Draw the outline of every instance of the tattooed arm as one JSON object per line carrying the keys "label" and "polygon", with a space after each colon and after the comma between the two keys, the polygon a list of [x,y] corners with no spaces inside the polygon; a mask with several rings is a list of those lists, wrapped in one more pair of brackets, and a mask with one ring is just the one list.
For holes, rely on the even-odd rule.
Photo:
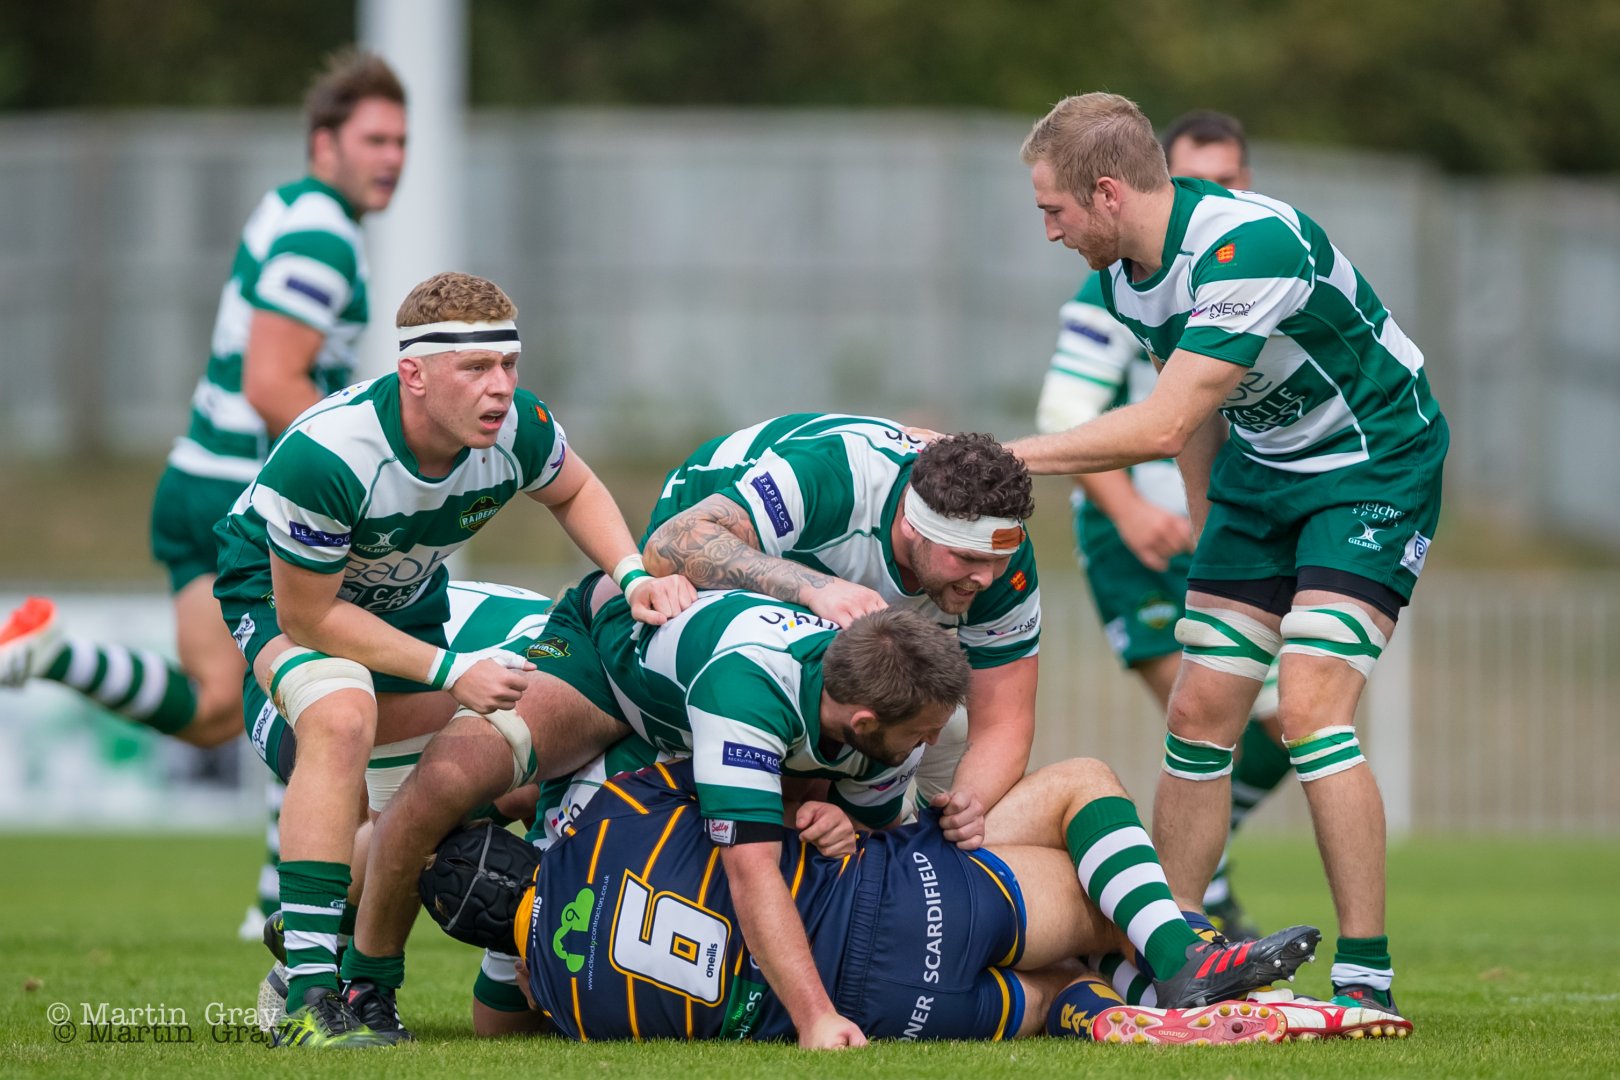
{"label": "tattooed arm", "polygon": [[877,592],[761,551],[759,537],[746,510],[724,495],[715,494],[669,519],[652,534],[643,552],[647,570],[655,575],[682,574],[698,589],[743,589],[805,606],[818,616],[846,625],[861,615],[887,606]]}

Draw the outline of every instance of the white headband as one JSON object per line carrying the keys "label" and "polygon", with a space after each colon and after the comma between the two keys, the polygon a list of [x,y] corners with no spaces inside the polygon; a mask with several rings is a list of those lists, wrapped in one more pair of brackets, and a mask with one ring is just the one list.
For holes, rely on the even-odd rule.
{"label": "white headband", "polygon": [[996,556],[1010,555],[1023,543],[1025,536],[1022,522],[1016,518],[982,515],[972,520],[946,516],[933,510],[914,489],[907,487],[905,509],[907,519],[918,532],[928,540],[941,545]]}
{"label": "white headband", "polygon": [[399,357],[422,357],[442,353],[469,350],[491,350],[502,354],[520,351],[520,342],[515,323],[511,320],[469,322],[446,321],[410,326],[398,326]]}

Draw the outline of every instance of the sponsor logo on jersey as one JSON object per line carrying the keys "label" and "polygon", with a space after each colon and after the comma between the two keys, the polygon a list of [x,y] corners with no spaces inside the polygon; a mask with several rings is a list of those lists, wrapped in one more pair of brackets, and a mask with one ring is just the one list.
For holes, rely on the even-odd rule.
{"label": "sponsor logo on jersey", "polygon": [[562,961],[570,972],[576,974],[583,968],[585,957],[568,949],[564,943],[570,934],[587,931],[595,904],[595,896],[593,890],[587,887],[581,889],[574,900],[563,906],[558,927],[552,938],[552,952]]}
{"label": "sponsor logo on jersey", "polygon": [[1400,564],[1416,576],[1422,571],[1432,539],[1415,532],[1413,536],[1406,544]]}
{"label": "sponsor logo on jersey", "polygon": [[785,633],[807,626],[822,630],[831,630],[836,631],[843,628],[838,624],[809,612],[798,612],[779,609],[761,611],[758,616],[761,621],[768,625],[777,627]]}
{"label": "sponsor logo on jersey", "polygon": [[1382,529],[1362,522],[1361,527],[1362,531],[1360,535],[1350,537],[1347,541],[1353,545],[1375,551],[1382,550],[1382,545],[1376,540],[1376,533]]}
{"label": "sponsor logo on jersey", "polygon": [[1008,583],[1013,590],[1018,592],[1022,592],[1026,590],[1028,586],[1028,579],[1024,571],[1020,570],[1013,573],[1008,579]]}
{"label": "sponsor logo on jersey", "polygon": [[532,661],[551,659],[560,659],[570,655],[570,644],[567,639],[554,635],[539,639],[529,645],[525,652],[525,656]]}
{"label": "sponsor logo on jersey", "polygon": [[334,547],[346,547],[351,541],[351,533],[330,533],[310,527],[296,521],[290,521],[288,527],[289,535],[295,540],[309,547],[329,548]]}
{"label": "sponsor logo on jersey", "polygon": [[1107,346],[1111,341],[1111,335],[1104,331],[1084,323],[1076,321],[1067,321],[1065,325],[1065,329],[1078,335],[1093,341],[1100,345]]}
{"label": "sponsor logo on jersey", "polygon": [[491,496],[485,495],[476,500],[459,515],[459,523],[461,527],[475,533],[499,511],[501,505]]}
{"label": "sponsor logo on jersey", "polygon": [[757,491],[762,501],[764,509],[777,537],[784,537],[793,530],[793,521],[778,486],[769,472],[761,474],[750,481],[750,485]]}
{"label": "sponsor logo on jersey", "polygon": [[258,750],[262,758],[268,759],[268,737],[271,725],[277,711],[274,702],[266,702],[261,708],[256,718],[250,734],[250,741]]}
{"label": "sponsor logo on jersey", "polygon": [[395,546],[395,537],[403,530],[403,526],[388,531],[370,530],[374,538],[370,543],[358,543],[353,546],[356,551],[369,556],[381,556],[393,550]]}
{"label": "sponsor logo on jersey", "polygon": [[1006,629],[999,630],[987,627],[984,631],[986,637],[996,637],[1023,634],[1034,630],[1039,624],[1039,616],[1035,615],[1018,624]]}
{"label": "sponsor logo on jersey", "polygon": [[256,624],[250,614],[244,614],[232,635],[240,651],[245,652],[249,642],[256,630]]}
{"label": "sponsor logo on jersey", "polygon": [[1229,242],[1216,250],[1215,255],[1216,261],[1223,264],[1232,262],[1235,257],[1235,243]]}
{"label": "sponsor logo on jersey", "polygon": [[722,750],[722,764],[732,767],[750,769],[778,775],[781,773],[781,755],[766,749],[725,741]]}
{"label": "sponsor logo on jersey", "polygon": [[1239,316],[1247,316],[1255,306],[1254,302],[1232,301],[1221,301],[1207,304],[1203,307],[1195,307],[1189,313],[1189,320],[1200,318],[1218,319]]}
{"label": "sponsor logo on jersey", "polygon": [[1180,606],[1164,598],[1156,598],[1145,603],[1138,609],[1137,618],[1143,624],[1155,630],[1162,630],[1181,615]]}
{"label": "sponsor logo on jersey", "polygon": [[297,277],[289,277],[286,282],[286,287],[290,290],[306,296],[327,309],[333,306],[333,299],[330,293],[311,283]]}
{"label": "sponsor logo on jersey", "polygon": [[712,843],[722,846],[730,846],[735,842],[736,830],[736,822],[731,820],[707,819],[706,824],[708,836]]}

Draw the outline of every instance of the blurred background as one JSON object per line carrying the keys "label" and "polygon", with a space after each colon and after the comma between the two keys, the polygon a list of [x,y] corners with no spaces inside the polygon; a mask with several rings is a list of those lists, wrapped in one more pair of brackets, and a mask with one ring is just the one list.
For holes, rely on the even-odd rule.
{"label": "blurred background", "polygon": [[[177,0],[60,0],[0,7],[0,540],[0,605],[39,591],[57,597],[71,630],[172,650],[170,602],[146,544],[151,491],[171,439],[182,432],[240,227],[263,190],[304,173],[300,96],[326,52],[358,39],[394,63],[412,97],[409,159],[394,207],[366,221],[373,272],[370,374],[387,366],[392,310],[412,283],[447,267],[493,277],[520,305],[526,385],[550,403],[639,530],[664,473],[701,440],[789,410],[849,410],[1011,438],[1028,432],[1063,303],[1086,274],[1077,255],[1046,243],[1017,148],[1030,123],[1064,94],[1102,88],[1132,96],[1159,125],[1194,107],[1230,111],[1248,125],[1257,187],[1318,219],[1420,346],[1453,431],[1444,518],[1414,604],[1373,682],[1362,729],[1396,829],[1614,832],[1620,820],[1620,4],[1606,0],[1253,0],[1216,6],[1184,0],[828,0],[767,3],[600,0],[289,0],[207,5]],[[261,766],[242,742],[205,755],[99,714],[56,686],[0,692],[0,825],[230,825],[262,821]],[[1112,761],[1139,799],[1151,793],[1163,730],[1143,690],[1115,667],[1074,562],[1065,481],[1038,486],[1045,619],[1037,759],[1092,753]],[[535,508],[513,509],[483,532],[462,572],[559,594],[584,568],[559,529]],[[1256,817],[1254,828],[1304,828],[1303,801],[1293,791]]]}

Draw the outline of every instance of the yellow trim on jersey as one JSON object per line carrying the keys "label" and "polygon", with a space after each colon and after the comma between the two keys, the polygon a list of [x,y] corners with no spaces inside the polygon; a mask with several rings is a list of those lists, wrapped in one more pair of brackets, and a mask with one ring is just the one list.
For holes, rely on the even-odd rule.
{"label": "yellow trim on jersey", "polygon": [[1013,944],[1004,958],[995,967],[1009,967],[1019,956],[1023,928],[1018,918],[1018,905],[1011,896],[1005,884],[997,874],[975,856],[968,854],[969,860],[988,875],[1007,901],[1014,914],[1015,932]]}
{"label": "yellow trim on jersey", "polygon": [[653,867],[663,848],[676,826],[686,807],[681,806],[676,808],[670,818],[662,835],[649,856],[641,875],[643,879],[650,878]]}
{"label": "yellow trim on jersey", "polygon": [[719,847],[713,847],[701,883],[697,900],[700,905],[705,904],[707,890],[711,882],[713,873],[718,861]]}
{"label": "yellow trim on jersey", "polygon": [[617,795],[640,814],[646,815],[650,812],[640,803],[612,782],[604,781],[603,786]]}
{"label": "yellow trim on jersey", "polygon": [[1002,996],[1002,1014],[995,1033],[992,1037],[992,1041],[1001,1041],[1005,1037],[1007,1024],[1010,1017],[1012,1000],[1011,993],[1004,976],[995,968],[989,968],[989,972],[996,981]]}
{"label": "yellow trim on jersey", "polygon": [[685,1005],[685,1023],[686,1031],[685,1036],[688,1041],[692,1041],[694,1032],[693,1019],[693,999],[688,995]]}
{"label": "yellow trim on jersey", "polygon": [[661,762],[655,762],[654,766],[660,773],[663,777],[668,787],[675,790],[678,786],[674,780],[672,775]]}
{"label": "yellow trim on jersey", "polygon": [[536,884],[530,884],[521,895],[516,918],[514,922],[514,938],[519,959],[526,961],[526,951],[532,917],[533,904],[536,888]]}
{"label": "yellow trim on jersey", "polygon": [[641,1041],[635,1005],[635,979],[627,974],[625,978],[627,997],[627,1008],[632,1038],[636,1043]]}
{"label": "yellow trim on jersey", "polygon": [[790,896],[796,900],[804,874],[809,844],[801,844],[798,863],[790,891]]}
{"label": "yellow trim on jersey", "polygon": [[581,1043],[589,1042],[589,1039],[584,1029],[578,990],[578,978],[570,979],[571,986],[574,1016]]}
{"label": "yellow trim on jersey", "polygon": [[610,821],[603,818],[591,859],[588,868],[585,884],[588,885],[595,880],[597,864]]}

